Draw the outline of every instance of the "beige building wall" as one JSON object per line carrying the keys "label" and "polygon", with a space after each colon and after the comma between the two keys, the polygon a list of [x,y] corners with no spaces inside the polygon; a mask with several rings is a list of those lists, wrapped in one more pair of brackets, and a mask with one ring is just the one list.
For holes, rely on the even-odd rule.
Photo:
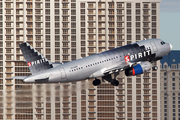
{"label": "beige building wall", "polygon": [[180,85],[179,80],[180,82],[180,70],[179,68],[180,64],[173,64],[169,65],[166,63],[162,64],[163,68],[161,68],[161,101],[161,119],[164,120],[170,120],[168,119],[175,120],[179,120],[180,118]]}
{"label": "beige building wall", "polygon": [[[30,73],[18,45],[25,41],[29,43],[52,62],[66,62],[97,53],[144,39],[159,38],[159,14],[160,0],[130,0],[126,1],[122,0],[62,0],[5,0],[0,2],[0,88],[0,119],[7,120],[27,120],[31,119],[36,120],[88,120],[86,119],[95,120],[112,120],[116,119],[121,120],[140,120],[144,119],[159,120],[160,116],[160,70],[156,71],[152,71],[136,77],[125,77],[123,71],[117,78],[120,83],[118,87],[105,83],[97,87],[91,85],[92,80],[88,80],[76,83],[60,84],[26,84],[19,80],[10,80],[9,78],[13,76],[21,76],[30,75]],[[156,63],[159,67],[159,62]]]}

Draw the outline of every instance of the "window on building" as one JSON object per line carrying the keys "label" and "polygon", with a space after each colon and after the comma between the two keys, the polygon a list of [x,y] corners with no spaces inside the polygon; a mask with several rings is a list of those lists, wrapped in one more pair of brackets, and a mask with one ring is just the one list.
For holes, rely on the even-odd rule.
{"label": "window on building", "polygon": [[76,36],[71,36],[71,41],[76,41]]}
{"label": "window on building", "polygon": [[85,28],[81,28],[81,33],[85,33]]}
{"label": "window on building", "polygon": [[175,72],[174,73],[173,71],[172,76],[175,76]]}
{"label": "window on building", "polygon": [[59,28],[60,26],[59,22],[55,22],[55,28]]}
{"label": "window on building", "polygon": [[63,17],[63,21],[68,21],[68,17]]}
{"label": "window on building", "polygon": [[131,3],[127,3],[127,8],[131,8]]}
{"label": "window on building", "polygon": [[63,15],[68,15],[68,10],[63,10]]}
{"label": "window on building", "polygon": [[85,16],[81,16],[81,21],[85,21]]}
{"label": "window on building", "polygon": [[81,14],[85,14],[85,9],[81,9]]}
{"label": "window on building", "polygon": [[173,100],[175,100],[175,97],[173,97]]}
{"label": "window on building", "polygon": [[123,8],[123,3],[117,3],[117,8]]}
{"label": "window on building", "polygon": [[140,3],[136,3],[136,8],[140,8]]}
{"label": "window on building", "polygon": [[68,8],[68,4],[67,3],[63,3],[63,8]]}
{"label": "window on building", "polygon": [[71,28],[76,28],[76,23],[71,23]]}
{"label": "window on building", "polygon": [[81,3],[80,6],[81,8],[85,8],[85,3]]}
{"label": "window on building", "polygon": [[55,29],[55,34],[60,34],[60,30],[59,29]]}
{"label": "window on building", "polygon": [[166,76],[166,72],[164,72],[164,76]]}
{"label": "window on building", "polygon": [[60,36],[59,35],[55,35],[55,41],[60,41]]}
{"label": "window on building", "polygon": [[176,64],[172,64],[171,67],[173,69],[177,69],[177,65]]}
{"label": "window on building", "polygon": [[76,15],[76,10],[71,10],[71,15]]}
{"label": "window on building", "polygon": [[50,3],[45,3],[45,8],[50,8]]}
{"label": "window on building", "polygon": [[55,11],[55,15],[59,15],[59,9],[56,9]]}
{"label": "window on building", "polygon": [[175,106],[177,105],[173,105],[173,108],[177,107]]}
{"label": "window on building", "polygon": [[131,16],[127,16],[127,21],[131,21]]}
{"label": "window on building", "polygon": [[46,16],[45,19],[46,21],[50,21],[50,16]]}
{"label": "window on building", "polygon": [[[81,22],[81,27],[85,27],[85,22]],[[93,23],[88,23],[91,24]],[[90,28],[90,25],[89,26]]]}
{"label": "window on building", "polygon": [[55,3],[55,8],[59,8],[59,3]]}
{"label": "window on building", "polygon": [[76,29],[71,29],[71,34],[76,34]]}
{"label": "window on building", "polygon": [[46,9],[45,12],[46,15],[50,15],[50,9]]}
{"label": "window on building", "polygon": [[59,21],[59,16],[55,16],[55,21]]}
{"label": "window on building", "polygon": [[71,3],[71,8],[76,8],[76,3]]}
{"label": "window on building", "polygon": [[152,3],[152,8],[156,8],[156,3]]}
{"label": "window on building", "polygon": [[136,27],[140,27],[140,22],[136,22]]}
{"label": "window on building", "polygon": [[50,34],[50,29],[46,29],[46,34]]}

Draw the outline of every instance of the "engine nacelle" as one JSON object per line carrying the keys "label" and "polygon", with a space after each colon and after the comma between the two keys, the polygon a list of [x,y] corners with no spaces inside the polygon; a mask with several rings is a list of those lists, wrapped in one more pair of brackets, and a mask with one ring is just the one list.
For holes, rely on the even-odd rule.
{"label": "engine nacelle", "polygon": [[149,72],[151,69],[151,63],[146,61],[147,62],[141,62],[141,63],[134,66],[125,70],[125,75],[128,76],[132,76],[141,74],[145,72]]}

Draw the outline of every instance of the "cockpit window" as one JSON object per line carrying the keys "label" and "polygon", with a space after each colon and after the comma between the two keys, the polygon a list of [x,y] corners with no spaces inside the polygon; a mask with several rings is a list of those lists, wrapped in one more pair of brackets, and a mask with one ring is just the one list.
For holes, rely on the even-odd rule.
{"label": "cockpit window", "polygon": [[161,45],[164,45],[166,43],[163,41],[162,40]]}

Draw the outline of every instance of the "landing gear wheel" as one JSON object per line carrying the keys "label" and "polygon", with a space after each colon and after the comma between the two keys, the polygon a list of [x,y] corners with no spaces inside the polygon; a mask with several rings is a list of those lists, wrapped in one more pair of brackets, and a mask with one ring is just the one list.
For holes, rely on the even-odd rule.
{"label": "landing gear wheel", "polygon": [[152,68],[153,70],[157,70],[159,68],[157,66],[153,66]]}
{"label": "landing gear wheel", "polygon": [[101,81],[98,79],[96,79],[91,83],[95,86],[97,86],[101,84]]}
{"label": "landing gear wheel", "polygon": [[117,86],[119,85],[119,81],[118,81],[115,79],[114,78],[111,82],[112,85]]}

